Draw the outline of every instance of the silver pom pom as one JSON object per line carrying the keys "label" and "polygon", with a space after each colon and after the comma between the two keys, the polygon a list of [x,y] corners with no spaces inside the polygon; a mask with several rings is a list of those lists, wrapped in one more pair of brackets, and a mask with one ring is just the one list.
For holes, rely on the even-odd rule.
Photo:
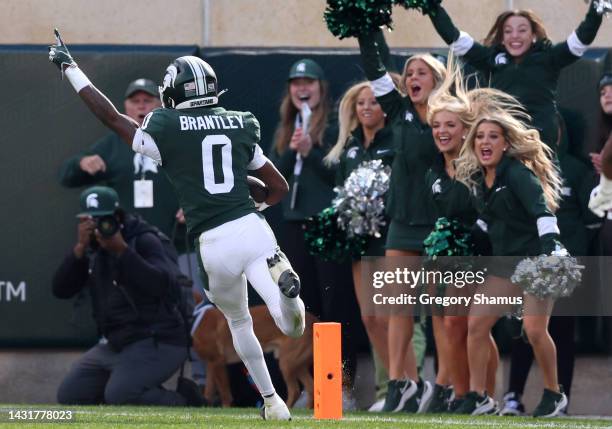
{"label": "silver pom pom", "polygon": [[337,187],[333,190],[338,194],[332,203],[338,214],[338,226],[347,232],[347,237],[351,238],[356,235],[365,235],[380,238],[381,230],[386,223],[384,214],[385,210],[383,197],[389,187],[391,168],[383,165],[382,160],[364,162],[350,174],[342,187]]}
{"label": "silver pom pom", "polygon": [[576,287],[580,284],[582,277],[582,271],[585,267],[578,264],[577,259],[569,256],[542,255],[532,258],[527,258],[521,261],[516,268],[514,273],[511,278],[512,282],[521,286],[524,291],[539,298],[557,298],[570,296]]}

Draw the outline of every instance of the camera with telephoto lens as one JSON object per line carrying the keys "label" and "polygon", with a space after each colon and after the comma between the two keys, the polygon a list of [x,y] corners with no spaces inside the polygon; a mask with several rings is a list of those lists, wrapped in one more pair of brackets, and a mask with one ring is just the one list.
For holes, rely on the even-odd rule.
{"label": "camera with telephoto lens", "polygon": [[100,216],[94,218],[96,222],[96,228],[104,238],[110,238],[118,231],[120,226],[117,220],[114,215],[106,215],[104,216]]}

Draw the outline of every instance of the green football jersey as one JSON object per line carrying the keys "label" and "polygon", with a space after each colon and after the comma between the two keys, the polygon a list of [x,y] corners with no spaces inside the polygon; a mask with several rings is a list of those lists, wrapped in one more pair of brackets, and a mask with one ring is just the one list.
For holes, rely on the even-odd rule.
{"label": "green football jersey", "polygon": [[138,149],[136,138],[133,149],[158,160],[175,189],[185,216],[189,232],[198,234],[256,211],[254,203],[250,196],[246,178],[249,168],[254,169],[262,166],[252,164],[255,155],[261,153],[258,144],[260,137],[260,128],[257,119],[249,112],[228,111],[220,107],[179,110],[161,108],[155,110],[145,117],[141,129],[153,138],[155,144],[152,148],[144,145]]}

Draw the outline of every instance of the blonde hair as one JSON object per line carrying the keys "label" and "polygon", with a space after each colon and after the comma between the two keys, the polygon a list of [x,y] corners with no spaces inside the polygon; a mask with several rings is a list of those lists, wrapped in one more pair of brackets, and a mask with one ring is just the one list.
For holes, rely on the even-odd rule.
{"label": "blonde hair", "polygon": [[407,59],[404,65],[398,89],[403,94],[407,94],[406,81],[409,64],[416,60],[420,60],[424,62],[433,73],[434,81],[434,89],[438,88],[441,85],[445,78],[446,70],[443,63],[430,54],[424,53],[426,54],[416,54]]}
{"label": "blonde hair", "polygon": [[477,127],[484,122],[495,123],[503,129],[505,141],[510,145],[506,155],[517,159],[533,172],[541,182],[547,207],[553,212],[558,208],[560,198],[561,182],[558,169],[551,160],[554,156],[553,151],[541,141],[538,131],[527,127],[522,121],[530,121],[530,117],[517,99],[501,91],[490,88],[477,88],[468,92],[461,69],[451,53],[447,64],[446,77],[437,90],[429,97],[427,121],[431,127],[435,113],[446,111],[458,114],[460,121],[470,130],[458,156],[455,160],[455,179],[460,181],[470,188],[476,185],[474,174],[482,170],[474,149]]}
{"label": "blonde hair", "polygon": [[356,109],[357,99],[361,91],[366,88],[371,88],[369,81],[362,81],[350,87],[341,98],[338,109],[339,131],[337,142],[324,159],[324,161],[327,165],[331,165],[337,162],[342,154],[352,132],[355,129],[360,125],[357,115]]}
{"label": "blonde hair", "polygon": [[505,111],[516,117],[521,117],[527,120],[530,119],[523,107],[517,99],[502,91],[491,88],[477,88],[468,91],[460,65],[456,61],[451,51],[447,64],[445,78],[438,88],[428,99],[427,123],[432,127],[434,116],[438,113],[444,111],[456,114],[465,128],[470,129],[478,117],[486,112],[497,111]]}
{"label": "blonde hair", "polygon": [[561,181],[558,168],[551,160],[554,156],[553,151],[541,141],[540,136],[537,130],[527,128],[524,123],[507,112],[499,109],[483,112],[475,122],[466,139],[456,163],[456,169],[455,178],[470,188],[476,185],[474,174],[482,170],[474,148],[477,129],[481,123],[492,123],[497,125],[502,129],[505,141],[508,145],[506,155],[520,161],[536,175],[541,183],[546,204],[550,211],[554,212],[558,209],[561,196]]}

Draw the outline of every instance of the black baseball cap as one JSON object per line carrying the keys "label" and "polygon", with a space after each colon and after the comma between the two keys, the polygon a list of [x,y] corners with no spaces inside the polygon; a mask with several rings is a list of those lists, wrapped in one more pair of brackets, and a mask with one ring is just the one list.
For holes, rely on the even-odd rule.
{"label": "black baseball cap", "polygon": [[77,217],[89,216],[96,217],[114,214],[113,213],[119,208],[119,200],[118,195],[114,189],[104,186],[94,186],[83,191],[80,196],[80,205],[81,211],[77,215]]}
{"label": "black baseball cap", "polygon": [[604,87],[610,85],[612,85],[612,72],[608,72],[604,73],[599,82],[598,90],[599,89],[600,90]]}
{"label": "black baseball cap", "polygon": [[293,64],[290,69],[288,80],[291,80],[297,78],[308,78],[320,80],[324,80],[325,76],[322,68],[314,61],[310,59],[301,59]]}
{"label": "black baseball cap", "polygon": [[139,78],[129,84],[126,90],[125,94],[125,98],[129,98],[135,93],[141,91],[153,96],[158,97],[159,95],[159,89],[155,82],[149,79],[143,78]]}

